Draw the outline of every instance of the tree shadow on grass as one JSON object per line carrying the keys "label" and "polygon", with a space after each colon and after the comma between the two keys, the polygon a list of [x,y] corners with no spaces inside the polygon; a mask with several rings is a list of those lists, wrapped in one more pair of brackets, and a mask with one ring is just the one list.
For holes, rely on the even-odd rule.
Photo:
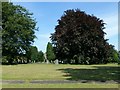
{"label": "tree shadow on grass", "polygon": [[96,81],[105,82],[110,80],[120,83],[120,77],[119,79],[120,73],[120,67],[106,66],[92,66],[96,68],[97,69],[81,69],[83,68],[79,69],[68,68],[64,69],[57,69],[63,72],[64,73],[65,73],[64,77],[66,77],[68,81],[69,80],[77,80],[75,81],[83,80]]}

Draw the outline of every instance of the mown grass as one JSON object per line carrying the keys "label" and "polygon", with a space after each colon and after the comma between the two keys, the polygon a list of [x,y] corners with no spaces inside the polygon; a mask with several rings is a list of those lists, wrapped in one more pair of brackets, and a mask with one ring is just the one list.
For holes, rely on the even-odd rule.
{"label": "mown grass", "polygon": [[111,84],[113,83],[107,84],[102,84],[94,83],[96,84],[86,83],[81,83],[59,84],[33,84],[29,83],[30,82],[28,81],[35,80],[86,80],[99,81],[104,82],[108,80],[117,81],[120,74],[120,70],[119,72],[120,67],[116,64],[112,64],[94,65],[71,65],[67,64],[65,65],[43,64],[23,64],[19,65],[3,65],[2,68],[2,79],[5,80],[24,80],[28,83],[22,84],[3,84],[2,86],[6,88],[7,87],[12,87],[10,88],[17,87],[26,87],[45,88],[65,88],[94,88],[92,87],[99,88],[104,88],[108,87],[109,88],[118,87],[118,84]]}
{"label": "mown grass", "polygon": [[98,65],[62,65],[46,64],[24,64],[20,65],[15,65],[11,66],[11,65],[6,66],[2,66],[2,79],[5,80],[67,80],[65,79],[70,80],[77,80],[81,79],[88,80],[102,80],[100,79],[107,80],[116,80],[118,79],[118,75],[120,74],[119,68],[117,64]]}
{"label": "mown grass", "polygon": [[76,83],[78,84],[74,83],[70,84],[72,83],[69,84],[29,84],[25,83],[27,84],[3,84],[2,88],[9,88],[7,87],[12,88],[118,88],[118,85],[116,84],[88,84],[84,83],[86,84],[80,83]]}
{"label": "mown grass", "polygon": [[[8,66],[2,66],[2,71],[3,69],[2,76],[3,76],[2,79],[5,80],[64,80],[68,77],[64,77],[65,73],[62,72],[57,69],[60,69],[69,67],[69,65],[61,65],[45,64],[26,64],[24,65],[16,65],[10,66],[12,65]],[[73,67],[75,67],[74,65]]]}

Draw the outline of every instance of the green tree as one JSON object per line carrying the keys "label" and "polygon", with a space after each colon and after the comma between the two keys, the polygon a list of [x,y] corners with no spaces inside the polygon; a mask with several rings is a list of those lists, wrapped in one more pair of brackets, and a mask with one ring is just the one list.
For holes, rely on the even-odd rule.
{"label": "green tree", "polygon": [[39,62],[38,57],[38,51],[36,46],[31,46],[30,50],[31,62],[36,63],[34,62]]}
{"label": "green tree", "polygon": [[115,50],[113,45],[110,45],[109,54],[109,62],[113,62],[111,63],[115,62],[118,63],[119,61],[119,52],[116,50]]}
{"label": "green tree", "polygon": [[41,51],[39,51],[38,54],[38,60],[39,62],[43,62],[45,58],[44,55],[45,54]]}
{"label": "green tree", "polygon": [[5,56],[5,58],[9,64],[12,64],[17,61],[16,58],[18,56],[20,56],[24,54],[29,59],[26,54],[30,51],[30,47],[33,42],[34,42],[34,38],[36,37],[35,34],[35,30],[38,30],[34,27],[36,26],[36,22],[34,18],[32,18],[32,15],[34,15],[26,10],[26,9],[19,5],[13,5],[13,3],[3,2],[2,5],[2,28],[3,28],[2,32],[3,36],[2,34],[2,39],[3,43],[2,44],[2,54],[4,58]]}
{"label": "green tree", "polygon": [[58,24],[55,28],[55,32],[52,34],[51,39],[54,46],[55,50],[56,57],[60,60],[63,60],[64,62],[71,63],[73,59],[74,60],[73,63],[79,64],[77,63],[86,64],[90,64],[107,63],[108,61],[108,53],[107,48],[109,48],[109,44],[106,39],[104,39],[105,32],[102,30],[105,28],[104,25],[105,23],[100,19],[92,15],[89,15],[84,12],[79,10],[80,9],[72,10],[74,9],[65,11],[63,16],[58,20]]}
{"label": "green tree", "polygon": [[117,62],[115,63],[119,62],[119,52],[118,54],[117,50],[113,49],[110,57],[112,59],[108,62]]}
{"label": "green tree", "polygon": [[50,62],[54,61],[55,60],[55,56],[53,47],[51,43],[49,42],[48,42],[47,47],[46,51],[47,49],[46,54],[47,58],[49,61]]}
{"label": "green tree", "polygon": [[119,55],[117,51],[115,49],[113,53],[113,58],[114,62],[119,62]]}

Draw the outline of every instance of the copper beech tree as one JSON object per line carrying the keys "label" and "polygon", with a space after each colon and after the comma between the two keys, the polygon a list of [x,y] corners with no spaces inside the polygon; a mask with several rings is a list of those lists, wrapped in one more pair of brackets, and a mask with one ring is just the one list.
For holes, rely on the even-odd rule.
{"label": "copper beech tree", "polygon": [[105,29],[103,20],[100,19],[93,15],[86,14],[86,13],[77,9],[76,10],[72,9],[73,10],[68,10],[64,12],[64,13],[58,21],[58,25],[55,28],[55,32],[51,35],[51,39],[55,49],[56,57],[57,58],[65,63],[69,63],[84,64],[93,64],[106,63],[108,62],[109,54],[109,49],[111,48],[109,44],[105,38],[104,37],[106,33],[102,30]]}

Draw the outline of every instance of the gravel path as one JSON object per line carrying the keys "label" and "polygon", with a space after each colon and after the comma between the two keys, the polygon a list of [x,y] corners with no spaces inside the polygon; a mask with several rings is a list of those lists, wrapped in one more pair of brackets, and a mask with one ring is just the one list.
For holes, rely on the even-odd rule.
{"label": "gravel path", "polygon": [[[117,81],[112,80],[106,81],[101,81],[87,80],[81,80],[77,81],[63,80],[33,80],[29,81],[29,83],[36,84],[56,84],[69,83],[96,83],[101,84],[105,83],[106,84],[111,84],[109,83],[114,84],[120,84],[120,80],[115,80]],[[3,80],[1,81],[0,82],[0,83],[7,84],[23,84],[27,81],[23,80]]]}

